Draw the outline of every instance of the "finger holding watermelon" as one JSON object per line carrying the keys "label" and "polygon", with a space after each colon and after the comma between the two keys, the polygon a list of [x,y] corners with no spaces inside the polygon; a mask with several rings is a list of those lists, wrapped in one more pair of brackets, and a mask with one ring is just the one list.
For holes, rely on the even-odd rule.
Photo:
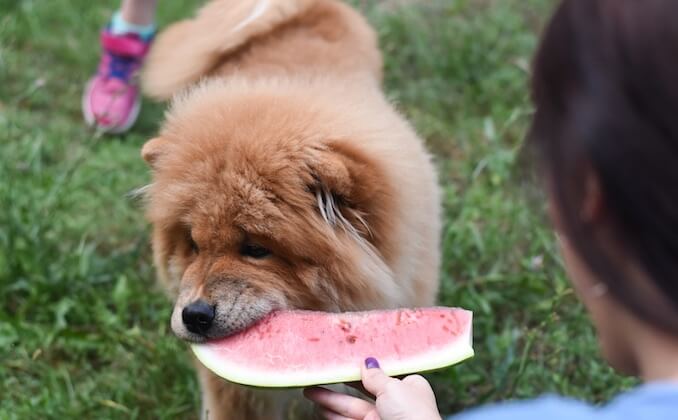
{"label": "finger holding watermelon", "polygon": [[364,366],[361,370],[362,384],[365,390],[376,397],[374,403],[355,397],[321,388],[309,388],[304,391],[304,395],[320,407],[320,413],[329,420],[440,420],[441,416],[438,412],[434,393],[428,382],[420,375],[407,376],[402,380],[387,376],[381,369],[377,360],[373,358],[367,358]]}

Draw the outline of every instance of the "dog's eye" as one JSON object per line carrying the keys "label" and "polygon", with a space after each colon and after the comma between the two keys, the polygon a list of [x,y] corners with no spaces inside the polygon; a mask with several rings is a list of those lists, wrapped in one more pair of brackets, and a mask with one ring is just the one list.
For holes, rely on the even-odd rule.
{"label": "dog's eye", "polygon": [[192,253],[197,254],[195,255],[199,254],[199,248],[197,244],[193,239],[192,237],[189,237],[189,245]]}
{"label": "dog's eye", "polygon": [[259,259],[267,257],[271,255],[271,251],[265,248],[258,245],[252,244],[244,244],[240,251],[241,255],[253,258]]}

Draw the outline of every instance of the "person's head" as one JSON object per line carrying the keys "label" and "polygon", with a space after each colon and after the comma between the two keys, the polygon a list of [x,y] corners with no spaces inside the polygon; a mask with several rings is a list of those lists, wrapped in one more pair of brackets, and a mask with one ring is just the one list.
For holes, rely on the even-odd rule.
{"label": "person's head", "polygon": [[650,329],[678,338],[678,22],[678,0],[564,0],[546,30],[534,63],[532,90],[536,110],[529,137],[545,177],[553,221],[564,242],[563,252],[570,277],[592,316],[606,357],[616,368],[637,374],[623,320],[625,315]]}

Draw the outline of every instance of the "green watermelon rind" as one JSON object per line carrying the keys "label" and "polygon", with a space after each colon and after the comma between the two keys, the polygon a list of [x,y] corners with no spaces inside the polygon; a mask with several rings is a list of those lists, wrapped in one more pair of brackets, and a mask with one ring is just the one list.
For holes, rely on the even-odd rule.
{"label": "green watermelon rind", "polygon": [[[333,369],[323,369],[315,372],[303,370],[292,373],[285,371],[260,371],[237,364],[232,364],[220,357],[205,344],[192,344],[192,349],[195,355],[202,364],[217,375],[231,382],[248,386],[267,388],[290,388],[360,381],[360,365],[364,360],[356,360],[353,366],[340,365]],[[381,367],[388,376],[398,376],[433,371],[457,364],[474,356],[474,351],[472,345],[472,329],[470,325],[468,330],[462,335],[448,345],[433,349],[420,355],[395,362],[389,362],[387,357],[381,360]]]}

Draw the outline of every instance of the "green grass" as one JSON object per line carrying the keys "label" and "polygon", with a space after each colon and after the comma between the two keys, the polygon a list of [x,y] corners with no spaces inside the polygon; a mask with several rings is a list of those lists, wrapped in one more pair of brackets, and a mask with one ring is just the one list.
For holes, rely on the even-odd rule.
{"label": "green grass", "polygon": [[[172,336],[167,325],[171,306],[154,284],[147,230],[140,207],[127,193],[148,181],[148,172],[138,155],[141,144],[155,133],[163,108],[148,102],[134,131],[121,137],[99,137],[83,126],[80,114],[80,90],[97,61],[96,33],[115,6],[115,1],[59,0],[0,0],[0,311],[0,418],[195,418],[199,400],[185,346]],[[555,392],[599,402],[634,382],[618,377],[599,358],[592,329],[566,282],[550,231],[537,204],[527,200],[521,177],[525,165],[519,154],[530,112],[527,90],[528,64],[535,47],[536,33],[553,3],[549,0],[430,0],[403,5],[360,3],[379,31],[386,60],[386,90],[417,127],[435,153],[445,191],[445,218],[441,302],[475,310],[476,359],[432,376],[442,410],[450,412],[483,403]],[[187,15],[199,2],[161,2],[161,23]]]}

